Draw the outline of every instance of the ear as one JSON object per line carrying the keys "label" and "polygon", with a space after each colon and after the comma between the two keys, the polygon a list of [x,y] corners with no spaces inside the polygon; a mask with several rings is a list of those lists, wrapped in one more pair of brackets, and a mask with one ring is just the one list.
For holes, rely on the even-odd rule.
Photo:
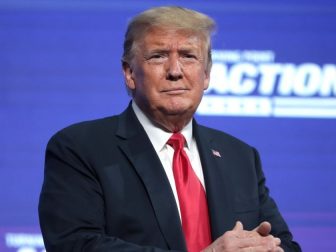
{"label": "ear", "polygon": [[123,72],[126,84],[128,89],[133,90],[135,89],[135,82],[133,76],[133,71],[129,63],[124,61],[122,63]]}
{"label": "ear", "polygon": [[210,81],[210,77],[211,67],[208,68],[210,69],[206,69],[204,75],[205,73],[204,85],[203,90],[207,90],[209,86]]}

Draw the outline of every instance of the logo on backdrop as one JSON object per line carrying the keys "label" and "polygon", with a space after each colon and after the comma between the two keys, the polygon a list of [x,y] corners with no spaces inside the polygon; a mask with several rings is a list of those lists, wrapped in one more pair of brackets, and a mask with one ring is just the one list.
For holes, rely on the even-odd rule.
{"label": "logo on backdrop", "polygon": [[[43,241],[42,235],[37,233],[23,232],[13,232],[9,233],[4,233],[5,248],[8,248],[8,251],[23,252],[46,252]],[[3,247],[3,243],[2,245],[0,241],[0,247]]]}
{"label": "logo on backdrop", "polygon": [[237,50],[212,50],[213,63],[210,84],[197,111],[198,115],[222,116],[220,115],[237,116],[270,117],[295,117],[318,118],[336,118],[336,64],[327,64],[321,65],[309,62],[305,62],[300,64],[275,62],[275,54],[273,51]]}

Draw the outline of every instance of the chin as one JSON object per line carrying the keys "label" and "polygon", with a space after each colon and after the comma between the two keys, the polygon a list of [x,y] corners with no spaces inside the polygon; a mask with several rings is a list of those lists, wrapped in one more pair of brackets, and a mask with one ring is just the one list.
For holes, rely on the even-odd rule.
{"label": "chin", "polygon": [[167,115],[180,115],[191,114],[189,113],[193,114],[195,110],[192,107],[188,106],[170,106],[172,107],[165,108],[165,111]]}

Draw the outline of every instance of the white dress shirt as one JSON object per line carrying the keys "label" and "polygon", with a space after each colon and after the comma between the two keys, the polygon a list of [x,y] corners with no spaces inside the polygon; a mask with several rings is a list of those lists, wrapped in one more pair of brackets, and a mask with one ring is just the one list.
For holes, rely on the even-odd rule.
{"label": "white dress shirt", "polygon": [[[173,133],[164,131],[164,130],[154,125],[149,119],[141,110],[133,100],[132,102],[132,107],[137,117],[147,134],[162,164],[172,189],[179,212],[180,214],[180,210],[179,203],[175,183],[172,166],[174,150],[171,146],[167,144],[168,139],[172,136]],[[186,140],[186,144],[184,149],[188,156],[191,164],[194,171],[204,188],[204,178],[198,150],[196,142],[192,134],[192,119],[184,128],[183,128],[181,132]]]}

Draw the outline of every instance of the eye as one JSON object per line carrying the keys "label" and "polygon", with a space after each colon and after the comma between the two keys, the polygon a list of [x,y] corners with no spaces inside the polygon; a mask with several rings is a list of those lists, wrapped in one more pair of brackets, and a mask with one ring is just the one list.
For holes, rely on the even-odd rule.
{"label": "eye", "polygon": [[148,62],[159,63],[163,62],[167,57],[167,55],[163,53],[152,53],[154,54],[149,54],[146,58],[146,59]]}
{"label": "eye", "polygon": [[156,54],[152,55],[148,58],[151,59],[156,59],[163,58],[163,55],[159,54]]}
{"label": "eye", "polygon": [[186,53],[182,55],[183,58],[190,59],[197,59],[196,55],[191,53]]}

